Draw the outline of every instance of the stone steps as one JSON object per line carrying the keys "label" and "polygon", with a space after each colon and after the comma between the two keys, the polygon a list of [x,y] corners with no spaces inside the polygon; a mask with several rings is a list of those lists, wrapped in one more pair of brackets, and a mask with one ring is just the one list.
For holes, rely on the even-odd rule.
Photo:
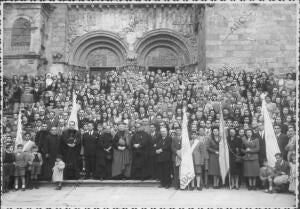
{"label": "stone steps", "polygon": [[[127,186],[134,187],[154,187],[159,186],[159,181],[155,180],[143,180],[145,181],[137,180],[67,180],[63,181],[63,183],[64,186],[87,186],[91,187],[96,186],[124,186],[129,187]],[[39,182],[41,186],[46,185],[51,185],[55,184],[49,181],[41,181]]]}

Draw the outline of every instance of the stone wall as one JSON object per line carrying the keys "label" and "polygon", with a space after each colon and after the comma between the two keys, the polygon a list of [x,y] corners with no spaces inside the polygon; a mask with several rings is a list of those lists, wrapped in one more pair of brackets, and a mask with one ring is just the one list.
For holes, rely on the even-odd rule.
{"label": "stone wall", "polygon": [[68,37],[70,44],[77,37],[91,31],[102,30],[114,32],[116,33],[127,42],[130,47],[134,47],[133,45],[137,40],[143,36],[143,33],[153,30],[163,28],[171,29],[180,33],[187,38],[191,37],[193,33],[193,8],[191,5],[187,6],[182,6],[176,7],[176,5],[166,6],[136,5],[132,7],[128,5],[112,6],[108,7],[104,5],[100,8],[99,6],[93,8],[80,6],[78,7],[74,6],[69,6],[68,15],[69,22],[68,31]]}
{"label": "stone wall", "polygon": [[295,71],[296,67],[296,37],[297,9],[296,4],[215,4],[210,7],[206,6],[206,60],[207,66],[213,69],[224,66],[235,67],[251,70],[257,68],[267,71],[272,67],[278,73],[290,71]]}
{"label": "stone wall", "polygon": [[[264,70],[275,69],[275,73],[295,71],[296,67],[296,49],[297,9],[295,4],[227,4],[197,5],[132,5],[70,4],[51,4],[52,8],[48,14],[44,12],[42,4],[4,4],[4,74],[12,74],[20,72],[29,73],[42,73],[46,70],[52,72],[62,72],[70,70],[69,63],[70,52],[75,42],[87,34],[99,31],[106,31],[117,35],[126,46],[126,59],[133,60],[139,60],[137,46],[152,32],[158,30],[166,30],[179,36],[181,41],[178,45],[185,43],[189,46],[189,52],[185,49],[178,54],[174,53],[170,49],[175,42],[170,42],[168,48],[156,47],[151,51],[143,50],[144,65],[170,65],[174,64],[181,65],[190,64],[199,70],[203,70],[208,67],[213,69],[223,67],[234,67],[238,69],[252,70],[258,68]],[[10,40],[10,31],[14,22],[19,17],[29,18],[32,27],[30,51],[25,55],[9,50]],[[107,56],[97,52],[87,54],[86,60],[93,65],[113,65],[110,63],[117,62],[123,66],[122,60],[115,61],[121,57]],[[150,36],[144,46],[151,47],[152,40],[158,41],[156,32],[154,38]],[[165,34],[159,41],[163,44],[164,40],[173,39]],[[48,67],[45,67],[45,58]],[[185,59],[188,53],[189,59]],[[102,58],[99,62],[98,57]],[[183,53],[185,57],[181,58]]]}
{"label": "stone wall", "polygon": [[3,64],[4,70],[4,76],[11,77],[14,75],[26,75],[33,76],[39,74],[37,70],[38,68],[38,64],[39,64],[37,59],[5,59]]}
{"label": "stone wall", "polygon": [[[67,29],[68,41],[68,49],[72,48],[75,40],[90,32],[97,31],[107,31],[112,32],[119,36],[121,41],[127,45],[129,58],[137,56],[135,47],[139,40],[143,38],[146,33],[160,29],[168,29],[177,33],[186,41],[191,49],[191,62],[194,63],[198,60],[196,56],[197,49],[196,38],[193,31],[194,25],[194,7],[191,5],[186,5],[178,6],[174,5],[121,5],[117,6],[111,5],[110,6],[104,5],[101,6],[97,5],[93,6],[71,5],[68,6],[68,20],[69,24]],[[170,56],[167,55],[163,60],[169,60]],[[166,49],[162,47],[162,52]]]}
{"label": "stone wall", "polygon": [[49,60],[50,65],[54,62],[63,62],[65,57],[66,57],[67,37],[68,22],[67,15],[67,5],[65,4],[54,4],[54,9],[49,19],[49,23],[48,24],[49,30],[48,32],[49,36],[46,48],[47,60]]}
{"label": "stone wall", "polygon": [[[25,74],[30,75],[41,74],[45,73],[45,69],[46,60],[44,56],[45,47],[44,44],[45,40],[45,36],[44,36],[47,32],[47,25],[49,13],[49,8],[42,4],[17,4],[5,3],[3,7],[4,9],[3,28],[4,48],[3,52],[4,58],[3,69],[5,75],[10,76],[14,74]],[[14,22],[20,18],[26,19],[29,22],[28,27],[30,31],[30,47],[25,47],[21,46],[13,47],[11,38]]]}

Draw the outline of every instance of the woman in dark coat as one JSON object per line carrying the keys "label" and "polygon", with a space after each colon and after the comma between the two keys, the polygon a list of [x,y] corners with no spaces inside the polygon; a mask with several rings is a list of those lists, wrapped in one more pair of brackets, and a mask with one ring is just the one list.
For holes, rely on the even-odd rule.
{"label": "woman in dark coat", "polygon": [[65,130],[62,134],[61,139],[61,148],[62,152],[63,162],[65,162],[66,166],[64,170],[64,178],[67,179],[78,179],[79,175],[79,167],[80,147],[81,149],[80,140],[80,133],[74,128],[76,124],[72,121],[70,122],[69,123],[69,129]]}
{"label": "woman in dark coat", "polygon": [[236,134],[236,130],[233,128],[232,127],[229,131],[229,136],[227,137],[227,141],[229,148],[229,152],[230,172],[230,179],[231,187],[237,189],[239,189],[239,178],[241,175],[242,167],[241,154],[242,142],[241,138],[237,137]]}
{"label": "woman in dark coat", "polygon": [[208,174],[213,176],[213,188],[218,188],[219,184],[220,173],[219,156],[219,141],[220,143],[219,128],[217,127],[213,127],[212,130],[212,135],[208,142],[209,161],[208,162]]}
{"label": "woman in dark coat", "polygon": [[244,176],[248,178],[248,189],[251,190],[256,190],[256,179],[259,175],[259,168],[260,170],[259,163],[259,148],[260,150],[259,143],[259,139],[254,136],[253,135],[253,131],[249,128],[246,132],[246,137],[243,137],[242,140],[244,148],[242,151],[246,154],[243,158],[244,162],[244,166],[243,170],[244,172]]}

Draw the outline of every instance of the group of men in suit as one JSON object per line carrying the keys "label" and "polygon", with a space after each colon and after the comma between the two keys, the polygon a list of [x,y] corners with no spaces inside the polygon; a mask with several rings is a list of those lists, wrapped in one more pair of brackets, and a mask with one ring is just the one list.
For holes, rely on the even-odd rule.
{"label": "group of men in suit", "polygon": [[[130,140],[129,144],[126,144],[125,149],[128,149],[130,154],[130,162],[131,172],[130,176],[121,174],[121,175],[114,176],[111,171],[107,171],[112,168],[112,164],[122,165],[122,162],[117,162],[121,158],[114,158],[114,151],[122,150],[120,147],[119,140],[116,138],[120,135],[117,133],[113,136],[108,129],[110,128],[105,122],[102,131],[98,132],[94,131],[94,126],[92,122],[88,122],[88,131],[82,135],[82,144],[86,174],[86,178],[94,178],[98,179],[109,178],[129,178],[145,180],[146,179],[159,179],[162,187],[166,187],[167,188],[171,186],[172,162],[172,148],[171,150],[172,139],[168,134],[166,127],[161,127],[158,133],[154,124],[150,125],[150,133],[145,131],[145,127],[138,123],[135,125],[136,131],[133,133],[128,133]],[[123,126],[126,124],[121,124],[118,126]]]}

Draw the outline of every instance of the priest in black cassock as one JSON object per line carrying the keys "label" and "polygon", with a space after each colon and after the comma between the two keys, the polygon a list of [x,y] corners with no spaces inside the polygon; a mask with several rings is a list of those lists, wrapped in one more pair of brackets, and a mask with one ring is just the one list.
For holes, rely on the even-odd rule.
{"label": "priest in black cassock", "polygon": [[146,132],[144,131],[144,127],[142,127],[140,123],[136,123],[136,131],[132,138],[131,144],[132,148],[132,170],[131,177],[135,179],[139,179],[143,180],[149,176],[148,172],[149,172],[147,161],[148,158],[149,142],[151,139],[150,135]]}
{"label": "priest in black cassock", "polygon": [[81,146],[80,141],[80,134],[75,128],[75,122],[70,120],[69,124],[69,128],[65,130],[62,134],[61,139],[61,147],[63,160],[65,164],[64,175],[64,179],[78,179],[79,175],[79,166],[80,150]]}
{"label": "priest in black cassock", "polygon": [[46,158],[43,162],[44,168],[45,166],[44,172],[45,170],[44,176],[45,180],[51,180],[52,174],[52,169],[55,164],[56,158],[59,155],[61,155],[61,141],[60,136],[57,135],[57,129],[56,127],[52,127],[50,130],[50,134],[46,137],[46,145],[45,150],[46,154]]}
{"label": "priest in black cassock", "polygon": [[[47,124],[45,122],[42,126],[41,130],[36,133],[35,139],[35,143],[38,148],[38,149],[42,156],[43,162],[47,161],[46,160],[46,155],[47,151],[46,150],[47,142],[46,137],[50,134],[48,130]],[[40,178],[44,180],[47,180],[48,176],[49,175],[53,173],[52,172],[51,170],[50,174],[47,173],[49,172],[46,164],[44,163],[43,163],[41,171],[41,175]]]}

